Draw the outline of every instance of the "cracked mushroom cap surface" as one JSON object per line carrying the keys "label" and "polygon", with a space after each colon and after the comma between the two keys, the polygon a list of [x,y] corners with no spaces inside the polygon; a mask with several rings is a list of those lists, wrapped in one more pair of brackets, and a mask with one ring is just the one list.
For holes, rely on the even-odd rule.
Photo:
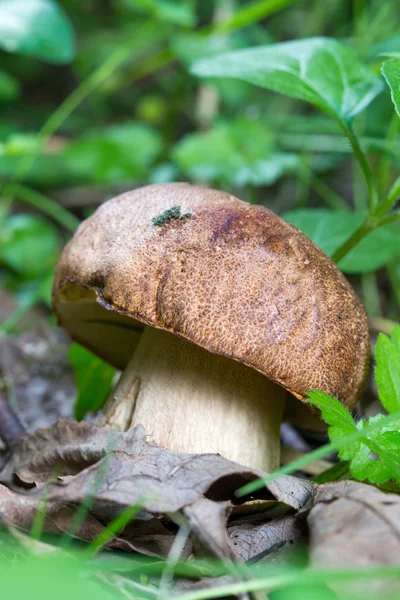
{"label": "cracked mushroom cap surface", "polygon": [[303,401],[310,390],[320,389],[340,399],[347,408],[352,409],[361,391],[368,370],[369,354],[368,324],[363,306],[345,277],[330,259],[306,236],[266,208],[248,204],[227,193],[202,188],[183,183],[170,183],[148,186],[125,193],[103,204],[79,228],[64,250],[57,267],[53,291],[53,306],[60,323],[76,341],[119,369],[124,369],[133,353],[145,324],[176,334],[214,353],[228,356],[260,372]]}

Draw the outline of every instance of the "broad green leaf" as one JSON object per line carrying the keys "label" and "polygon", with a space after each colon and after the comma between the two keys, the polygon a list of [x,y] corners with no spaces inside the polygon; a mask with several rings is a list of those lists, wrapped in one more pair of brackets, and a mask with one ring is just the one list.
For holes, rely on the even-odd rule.
{"label": "broad green leaf", "polygon": [[231,77],[241,79],[262,87],[306,101],[320,108],[342,121],[350,121],[368,105],[382,89],[382,82],[361,63],[355,53],[341,43],[333,39],[320,37],[253,48],[228,53],[200,60],[193,65],[191,70],[193,74],[203,77]]}
{"label": "broad green leaf", "polygon": [[391,92],[391,97],[397,113],[400,117],[400,57],[398,58],[393,58],[384,62],[382,66],[382,72],[389,87]]}
{"label": "broad green leaf", "polygon": [[18,80],[4,70],[0,69],[0,102],[2,103],[14,101],[16,99],[17,99],[20,93],[20,86]]}
{"label": "broad green leaf", "polygon": [[400,327],[397,327],[394,331],[390,340],[384,333],[379,335],[376,347],[376,359],[375,376],[380,400],[385,408],[390,414],[400,410]]}
{"label": "broad green leaf", "polygon": [[232,122],[218,124],[211,130],[204,133],[189,134],[179,142],[174,151],[173,155],[181,170],[190,178],[200,181],[214,180],[229,185],[268,185],[273,183],[286,172],[294,171],[299,165],[299,159],[297,155],[280,153],[275,150],[272,138],[266,126],[257,121],[251,121],[244,119],[238,119]]}
{"label": "broad green leaf", "polygon": [[[326,209],[309,209],[289,212],[283,215],[285,219],[297,227],[317,244],[328,256],[332,256],[340,246],[360,225],[364,219],[363,215],[338,210],[334,211]],[[365,237],[339,264],[341,270],[347,273],[364,273],[376,270],[387,264],[400,256],[400,249],[399,238],[400,232],[398,224],[390,224],[375,230]]]}
{"label": "broad green leaf", "polygon": [[0,47],[7,51],[20,53],[52,63],[66,63],[71,61],[75,53],[75,47],[73,29],[62,8],[53,0],[0,0]]}
{"label": "broad green leaf", "polygon": [[76,420],[82,420],[88,412],[93,412],[98,410],[102,407],[110,392],[112,383],[116,370],[108,364],[78,344],[72,344],[69,350],[68,355],[73,367],[77,388],[77,395],[74,408],[74,412]]}
{"label": "broad green leaf", "polygon": [[60,249],[60,242],[56,229],[48,222],[40,217],[26,214],[17,214],[9,217],[2,223],[0,234],[0,259],[12,269],[25,277],[33,278],[49,272],[54,266]]}
{"label": "broad green leaf", "polygon": [[162,143],[160,135],[149,126],[138,122],[129,122],[122,125],[114,126],[88,133],[72,143],[68,148],[65,154],[65,165],[69,173],[79,180],[96,182],[100,183],[107,182],[113,182],[144,177],[157,156],[161,152]]}

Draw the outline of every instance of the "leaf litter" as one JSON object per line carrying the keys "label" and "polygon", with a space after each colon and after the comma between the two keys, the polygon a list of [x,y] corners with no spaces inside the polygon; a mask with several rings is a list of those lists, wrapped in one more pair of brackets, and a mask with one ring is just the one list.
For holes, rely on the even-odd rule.
{"label": "leaf litter", "polygon": [[[181,544],[178,559],[211,557],[238,564],[288,564],[295,550],[309,548],[310,569],[327,566],[398,564],[400,560],[400,496],[387,494],[369,485],[351,481],[318,485],[298,477],[282,475],[252,496],[238,499],[234,491],[266,474],[235,463],[215,454],[187,454],[168,451],[148,441],[144,429],[139,425],[127,432],[116,432],[111,427],[61,419],[53,426],[25,436],[10,453],[0,474],[0,521],[12,528],[31,531],[39,511],[43,512],[42,532],[67,535],[88,542],[98,539],[129,506],[137,505],[135,517],[119,531],[105,538],[104,546],[157,558],[169,557],[174,550],[179,533],[184,527],[190,534]],[[83,518],[77,521],[77,514],[83,503],[87,503]],[[238,505],[244,501],[248,508],[246,513]]]}

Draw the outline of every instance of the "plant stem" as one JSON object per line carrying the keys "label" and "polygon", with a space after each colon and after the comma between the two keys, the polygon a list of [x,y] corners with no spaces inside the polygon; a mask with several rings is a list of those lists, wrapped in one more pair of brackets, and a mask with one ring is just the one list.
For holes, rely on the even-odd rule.
{"label": "plant stem", "polygon": [[378,206],[379,200],[378,193],[373,180],[371,171],[357,138],[350,124],[345,121],[340,121],[340,124],[345,134],[349,140],[355,155],[363,172],[367,187],[371,213]]}
{"label": "plant stem", "polygon": [[360,241],[369,233],[375,228],[371,223],[369,217],[338,249],[337,249],[334,254],[332,258],[334,262],[339,263]]}
{"label": "plant stem", "polygon": [[38,209],[52,218],[66,229],[74,233],[81,221],[72,213],[56,202],[36,190],[20,185],[18,186],[18,196],[21,200]]}

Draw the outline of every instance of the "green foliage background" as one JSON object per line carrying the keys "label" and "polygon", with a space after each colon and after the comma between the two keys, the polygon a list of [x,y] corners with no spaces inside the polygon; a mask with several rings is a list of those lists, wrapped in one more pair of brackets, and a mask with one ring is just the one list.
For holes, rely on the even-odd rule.
{"label": "green foliage background", "polygon": [[[362,0],[268,0],[247,2],[236,0],[117,0],[81,2],[74,0],[0,0],[0,284],[17,297],[19,309],[1,325],[3,332],[15,331],[24,312],[35,303],[48,303],[53,267],[63,245],[80,222],[101,202],[125,190],[154,182],[185,180],[227,190],[250,202],[264,204],[296,224],[332,256],[355,233],[394,183],[399,161],[398,119],[390,97],[399,106],[400,7],[396,1]],[[386,318],[387,333],[391,332],[390,321],[400,321],[399,222],[392,222],[368,234],[339,262],[364,300],[371,318]],[[372,172],[374,190],[350,150],[349,125]],[[294,64],[300,55],[309,60],[304,73]]]}
{"label": "green foliage background", "polygon": [[[34,305],[51,317],[50,294],[54,266],[63,246],[82,221],[102,202],[128,189],[153,183],[184,180],[229,191],[246,201],[267,206],[304,231],[340,265],[363,300],[374,330],[391,334],[400,319],[400,213],[398,209],[400,149],[400,3],[394,0],[77,0],[0,0],[0,288],[16,300],[16,310],[0,323],[0,334],[20,332],[22,316]],[[330,425],[331,442],[353,436],[350,450],[342,450],[341,457],[350,463],[354,475],[377,483],[398,475],[399,434],[387,428],[385,439],[376,437],[376,421],[355,423],[349,414],[347,428],[339,425],[325,396],[316,393],[309,398],[321,409]],[[53,596],[63,576],[71,596],[70,580],[74,579],[78,594],[100,592],[87,574],[56,556],[53,582],[49,575],[49,562],[27,561],[2,572],[7,598],[18,579],[20,597],[29,594],[30,584],[41,598]],[[115,372],[75,345],[70,351],[79,389],[76,417],[99,407],[106,395]],[[382,403],[397,427],[400,387],[398,365],[399,329],[391,340],[380,337],[376,376]],[[329,597],[322,577],[309,589],[302,571],[293,589],[291,571],[275,598]],[[370,450],[384,455],[386,472],[377,472],[370,458]],[[154,589],[142,589],[143,597],[158,597]],[[121,597],[120,593],[106,587],[101,594]],[[97,384],[95,398],[86,392]],[[262,581],[258,572],[252,581]]]}

